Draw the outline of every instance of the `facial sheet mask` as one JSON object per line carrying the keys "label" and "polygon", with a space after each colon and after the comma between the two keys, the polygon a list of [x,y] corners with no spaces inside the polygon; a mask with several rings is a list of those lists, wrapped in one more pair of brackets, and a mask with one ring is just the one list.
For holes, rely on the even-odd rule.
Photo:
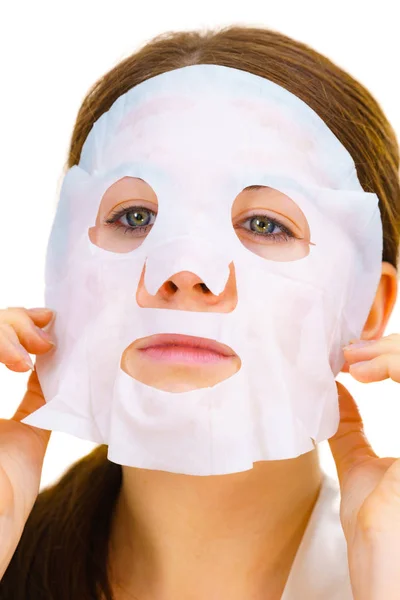
{"label": "facial sheet mask", "polygon": [[[57,312],[53,327],[57,347],[37,360],[37,371],[47,404],[23,420],[31,425],[63,431],[94,442],[108,444],[108,459],[123,465],[195,475],[225,474],[251,469],[255,461],[293,458],[314,449],[315,444],[334,435],[340,422],[335,378],[345,362],[341,347],[361,333],[373,301],[381,274],[382,226],[377,195],[362,190],[352,157],[327,126],[307,104],[275,83],[244,71],[216,65],[191,65],[146,80],[120,97],[93,127],[83,147],[80,162],[66,173],[48,246],[46,273],[46,304]],[[120,365],[127,348],[142,337],[168,333],[210,338],[234,350],[241,366],[230,376],[206,387],[168,391],[142,380],[140,367],[133,377]],[[148,234],[140,239],[104,224],[104,218],[127,196],[109,198],[116,183],[136,186],[135,206],[145,191],[159,208]],[[278,219],[298,237],[277,241],[249,230],[249,223],[238,226],[240,210],[245,218],[262,214],[253,224],[263,231],[262,216]],[[198,278],[199,310],[178,308],[174,275],[186,272]],[[271,232],[283,232],[267,222]],[[201,377],[208,365],[197,367]],[[154,378],[159,368],[154,361]]]}

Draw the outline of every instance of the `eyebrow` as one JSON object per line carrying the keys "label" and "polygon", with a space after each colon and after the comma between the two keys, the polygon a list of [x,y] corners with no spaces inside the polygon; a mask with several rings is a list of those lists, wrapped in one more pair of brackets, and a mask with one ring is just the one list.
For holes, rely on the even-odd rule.
{"label": "eyebrow", "polygon": [[251,185],[246,187],[241,191],[246,191],[257,190],[265,188],[267,186],[259,185]]}

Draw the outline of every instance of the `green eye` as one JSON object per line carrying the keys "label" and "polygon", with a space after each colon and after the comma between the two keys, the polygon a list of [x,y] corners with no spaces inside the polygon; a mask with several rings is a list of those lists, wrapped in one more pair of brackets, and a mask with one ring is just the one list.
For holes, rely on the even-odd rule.
{"label": "green eye", "polygon": [[250,235],[262,242],[286,242],[295,240],[296,238],[295,234],[278,220],[262,214],[259,214],[248,217],[234,227],[237,229],[241,229],[246,231],[248,236]]}
{"label": "green eye", "polygon": [[251,219],[249,223],[251,230],[261,234],[271,234],[274,230],[277,224],[265,217],[256,216]]}
{"label": "green eye", "polygon": [[121,219],[126,218],[126,224],[133,227],[144,226],[148,225],[151,219],[151,211],[144,209],[138,210],[132,210],[126,213]]}
{"label": "green eye", "polygon": [[138,206],[131,206],[115,212],[105,221],[105,225],[118,229],[122,228],[125,233],[139,236],[143,236],[151,228],[155,221],[157,215],[153,210]]}

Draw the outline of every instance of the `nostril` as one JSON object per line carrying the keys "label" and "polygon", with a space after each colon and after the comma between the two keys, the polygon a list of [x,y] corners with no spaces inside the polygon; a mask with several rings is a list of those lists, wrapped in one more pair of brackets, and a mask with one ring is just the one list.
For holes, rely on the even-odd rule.
{"label": "nostril", "polygon": [[176,292],[178,290],[178,286],[172,281],[170,279],[167,283],[170,292]]}
{"label": "nostril", "polygon": [[180,289],[183,291],[184,289],[189,288],[198,290],[200,289],[203,293],[208,294],[212,293],[210,289],[208,288],[206,284],[202,283],[197,283],[194,285],[188,282],[183,281],[181,286],[178,280],[178,285],[171,279],[166,281],[164,285],[164,289],[166,292],[174,294],[176,292]]}
{"label": "nostril", "polygon": [[208,293],[210,293],[210,291],[208,287],[207,288],[206,284],[202,283],[200,284],[199,285],[203,292]]}

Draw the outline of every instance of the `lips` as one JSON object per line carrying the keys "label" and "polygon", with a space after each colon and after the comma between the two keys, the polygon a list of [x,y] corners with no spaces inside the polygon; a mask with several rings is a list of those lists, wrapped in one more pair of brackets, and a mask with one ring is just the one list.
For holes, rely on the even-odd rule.
{"label": "lips", "polygon": [[210,339],[177,334],[158,334],[145,339],[147,340],[143,345],[137,346],[140,349],[146,349],[151,347],[172,346],[176,346],[196,349],[204,349],[225,356],[234,356],[236,355],[229,347]]}
{"label": "lips", "polygon": [[237,373],[241,368],[241,359],[231,348],[212,339],[178,334],[158,334],[150,336],[136,338],[123,352],[120,365],[122,370],[136,380],[156,389],[174,393],[202,389],[213,386]]}
{"label": "lips", "polygon": [[237,355],[229,347],[214,340],[187,335],[165,333],[163,334],[153,335],[147,338],[143,338],[136,346],[143,358],[162,364],[173,366],[177,364],[195,367],[211,367],[217,363],[221,363],[234,360]]}

